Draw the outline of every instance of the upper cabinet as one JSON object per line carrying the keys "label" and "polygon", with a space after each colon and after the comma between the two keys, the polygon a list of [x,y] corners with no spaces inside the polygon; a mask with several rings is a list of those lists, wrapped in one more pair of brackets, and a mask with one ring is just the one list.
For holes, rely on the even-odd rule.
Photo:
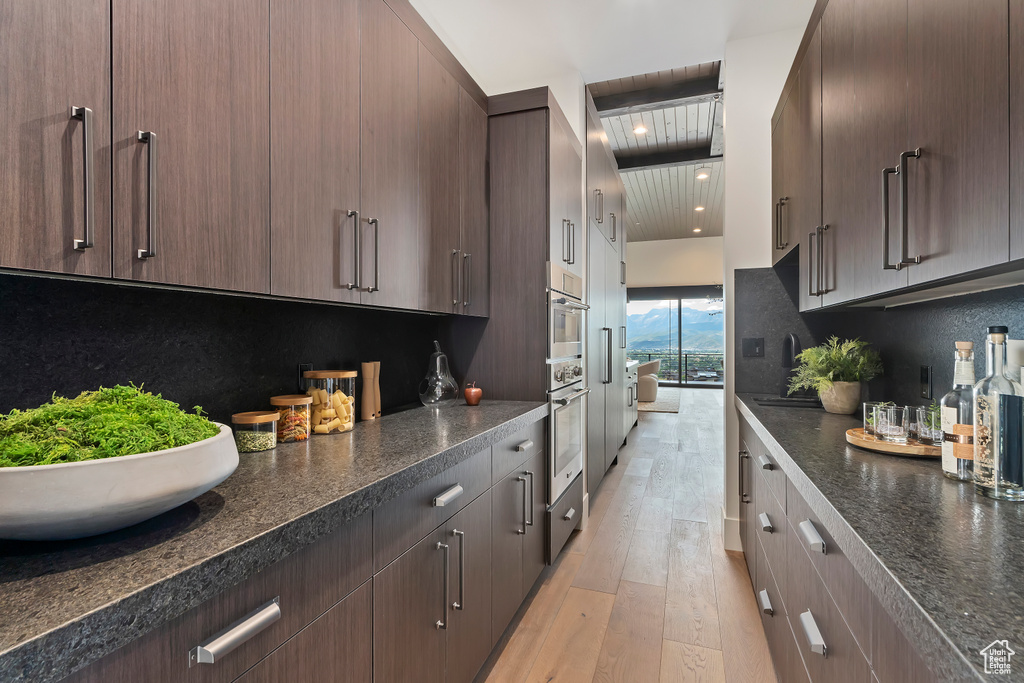
{"label": "upper cabinet", "polygon": [[174,0],[115,0],[113,4],[113,246],[115,278],[261,293],[270,292],[270,125],[269,4],[255,0],[231,0],[216,3]]}
{"label": "upper cabinet", "polygon": [[[789,236],[800,243],[801,310],[878,298],[912,287],[920,289],[952,279],[978,278],[1024,254],[1024,249],[1011,253],[1011,235],[1021,231],[1011,213],[1010,164],[1012,99],[1018,86],[1011,77],[1010,11],[1006,2],[987,0],[970,4],[947,0],[829,0],[819,22],[810,29],[773,132],[773,191],[777,217],[773,238],[779,244]],[[791,110],[796,112],[794,129],[788,128]]]}
{"label": "upper cabinet", "polygon": [[608,240],[614,243],[619,242],[622,229],[622,220],[621,211],[617,208],[621,191],[621,184],[616,166],[610,157],[607,145],[607,135],[598,116],[588,109],[587,114],[587,190],[588,224],[594,228]]}
{"label": "upper cabinet", "polygon": [[[271,225],[271,294],[322,300],[359,303],[361,286],[356,258],[358,237],[360,132],[359,79],[359,0],[271,0]],[[330,133],[323,135],[310,134],[318,129]]]}
{"label": "upper cabinet", "polygon": [[580,191],[582,187],[582,160],[576,146],[576,137],[562,116],[550,115],[548,120],[550,191],[549,222],[550,226],[549,260],[578,276],[583,277],[583,263],[585,259],[584,227],[582,223]]}
{"label": "upper cabinet", "polygon": [[87,0],[71,3],[60,0],[6,2],[0,14],[0,101],[3,111],[0,127],[0,267],[110,277],[111,224],[110,219],[110,0]]}
{"label": "upper cabinet", "polygon": [[460,96],[459,143],[459,182],[461,201],[460,221],[461,227],[460,247],[462,264],[460,293],[461,311],[457,304],[455,312],[475,316],[487,316],[489,312],[489,212],[488,189],[489,176],[488,159],[488,117],[467,92],[462,90]]}

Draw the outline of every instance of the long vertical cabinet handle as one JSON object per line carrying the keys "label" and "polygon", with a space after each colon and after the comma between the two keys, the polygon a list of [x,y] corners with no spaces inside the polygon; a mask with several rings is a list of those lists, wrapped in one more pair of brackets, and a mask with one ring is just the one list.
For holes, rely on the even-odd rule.
{"label": "long vertical cabinet handle", "polygon": [[354,252],[353,275],[353,281],[346,284],[347,289],[351,290],[360,288],[361,254],[361,237],[360,239],[361,225],[358,210],[347,210],[347,218],[353,218],[354,232]]}
{"label": "long vertical cabinet handle", "polygon": [[466,309],[471,305],[472,299],[472,253],[464,253],[463,258],[463,281],[465,285],[465,297],[463,301],[463,305]]}
{"label": "long vertical cabinet handle", "polygon": [[453,306],[457,306],[459,302],[460,292],[459,282],[460,272],[458,255],[460,251],[457,249],[452,249],[451,258],[451,269],[452,281],[451,285],[452,303]]}
{"label": "long vertical cabinet handle", "polygon": [[380,221],[376,218],[368,218],[366,222],[374,227],[374,269],[373,284],[367,288],[367,292],[376,292],[380,291],[379,282],[380,258],[380,250],[379,229]]}
{"label": "long vertical cabinet handle", "polygon": [[535,503],[535,488],[534,473],[531,471],[524,471],[524,475],[529,476],[529,520],[525,522],[525,526],[534,526],[535,521],[533,511]]}
{"label": "long vertical cabinet handle", "polygon": [[616,243],[617,239],[617,224],[616,215],[613,213],[609,213],[609,217],[611,221],[612,230],[612,234],[611,241]]}
{"label": "long vertical cabinet handle", "polygon": [[822,296],[829,291],[827,288],[827,283],[823,283],[824,263],[824,233],[829,229],[829,225],[822,225],[815,228],[818,233],[817,257],[818,261],[817,280],[817,296]]}
{"label": "long vertical cabinet handle", "polygon": [[818,227],[815,230],[809,233],[807,264],[808,264],[808,272],[807,276],[808,284],[808,296],[812,297],[821,295],[814,289],[814,265],[817,253],[814,247],[814,241],[819,232]]}
{"label": "long vertical cabinet handle", "polygon": [[443,592],[443,606],[442,619],[435,622],[435,629],[447,629],[447,613],[450,600],[450,549],[449,545],[441,542],[437,542],[435,548],[444,551]]}
{"label": "long vertical cabinet handle", "polygon": [[609,327],[600,328],[607,334],[607,342],[606,361],[607,379],[602,380],[602,384],[610,384],[612,381],[612,360],[613,330]]}
{"label": "long vertical cabinet handle", "polygon": [[780,242],[780,206],[778,201],[776,201],[774,207],[775,211],[774,216],[774,249],[778,250],[781,249]]}
{"label": "long vertical cabinet handle", "polygon": [[889,187],[889,176],[899,174],[899,169],[894,167],[887,167],[882,170],[883,175],[882,184],[883,215],[883,269],[888,270],[899,270],[903,267],[901,263],[891,264],[889,247],[890,239],[890,210]]}
{"label": "long vertical cabinet handle", "polygon": [[526,535],[527,531],[527,508],[528,504],[527,499],[527,479],[523,476],[516,477],[516,481],[523,483],[523,524],[521,528],[516,531],[520,535]]}
{"label": "long vertical cabinet handle", "polygon": [[621,334],[620,349],[626,349],[627,344],[626,335],[627,329],[626,331],[626,326],[620,326]]}
{"label": "long vertical cabinet handle", "polygon": [[575,258],[576,254],[575,241],[576,231],[574,222],[569,221],[569,232],[570,238],[569,242],[570,252],[570,257],[568,263],[573,266],[576,263]]}
{"label": "long vertical cabinet handle", "polygon": [[779,234],[779,248],[782,249],[788,246],[788,226],[785,219],[785,211],[786,205],[789,200],[789,197],[782,197],[779,201],[779,226],[778,230]]}
{"label": "long vertical cabinet handle", "polygon": [[620,261],[620,284],[625,285],[626,283],[626,265],[624,261]]}
{"label": "long vertical cabinet handle", "polygon": [[73,244],[74,249],[80,251],[94,247],[95,223],[95,205],[94,196],[95,168],[93,135],[94,127],[93,111],[87,107],[71,106],[70,111],[70,119],[82,121],[83,159],[83,173],[84,193],[83,197],[84,219],[84,240],[74,239]]}
{"label": "long vertical cabinet handle", "polygon": [[595,222],[599,224],[603,224],[603,192],[599,189],[594,189],[595,197],[595,211],[597,214]]}
{"label": "long vertical cabinet handle", "polygon": [[909,226],[908,215],[909,211],[908,202],[908,170],[907,161],[911,158],[921,158],[921,147],[917,149],[901,153],[900,158],[899,174],[901,178],[901,222],[902,238],[901,265],[912,265],[921,263],[921,255],[909,259]]}
{"label": "long vertical cabinet handle", "polygon": [[739,468],[738,479],[740,499],[741,503],[749,503],[749,495],[746,490],[746,485],[744,473],[744,460],[750,457],[749,452],[745,450],[740,450],[738,454],[739,456]]}
{"label": "long vertical cabinet handle", "polygon": [[569,264],[569,244],[570,240],[569,227],[570,221],[567,219],[562,219],[562,262]]}
{"label": "long vertical cabinet handle", "polygon": [[459,551],[459,597],[458,601],[451,603],[452,609],[460,611],[464,610],[465,604],[464,598],[465,594],[466,555],[465,550],[466,540],[464,531],[452,529],[452,537],[458,537],[460,542]]}
{"label": "long vertical cabinet handle", "polygon": [[148,146],[148,159],[147,220],[147,248],[139,249],[137,253],[140,260],[156,257],[155,242],[155,224],[156,220],[155,213],[157,175],[156,171],[157,157],[156,134],[151,131],[137,131],[137,141]]}

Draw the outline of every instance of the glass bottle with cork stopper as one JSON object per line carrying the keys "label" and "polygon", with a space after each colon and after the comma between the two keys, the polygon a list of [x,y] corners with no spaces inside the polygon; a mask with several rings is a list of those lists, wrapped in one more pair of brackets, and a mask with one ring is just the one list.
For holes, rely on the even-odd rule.
{"label": "glass bottle with cork stopper", "polygon": [[976,384],[973,391],[974,413],[974,478],[976,491],[988,497],[1004,500],[1024,501],[1024,405],[1023,390],[1019,382],[1006,375],[1007,346],[1006,341],[1008,329],[1004,326],[988,327],[986,376]]}
{"label": "glass bottle with cork stopper", "polygon": [[961,481],[973,481],[974,448],[973,389],[975,381],[973,342],[956,341],[953,387],[940,401],[942,439],[942,468],[944,476]]}

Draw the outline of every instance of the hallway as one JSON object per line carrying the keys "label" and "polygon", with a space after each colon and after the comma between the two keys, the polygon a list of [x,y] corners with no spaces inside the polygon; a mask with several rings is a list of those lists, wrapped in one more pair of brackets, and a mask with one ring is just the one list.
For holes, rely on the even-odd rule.
{"label": "hallway", "polygon": [[695,682],[756,683],[775,679],[762,627],[742,555],[724,551],[721,518],[723,478],[723,393],[715,390],[683,389],[679,414],[640,413],[640,421],[592,501],[588,527],[574,536],[554,567],[548,568],[507,634],[477,679],[493,682]]}

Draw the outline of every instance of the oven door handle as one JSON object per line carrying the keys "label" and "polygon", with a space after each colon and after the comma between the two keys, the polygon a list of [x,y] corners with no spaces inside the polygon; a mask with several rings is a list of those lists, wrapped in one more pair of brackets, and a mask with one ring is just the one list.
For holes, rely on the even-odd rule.
{"label": "oven door handle", "polygon": [[585,388],[570,395],[564,398],[552,399],[553,403],[563,406],[567,406],[568,405],[577,399],[589,394],[591,390],[590,388]]}
{"label": "oven door handle", "polygon": [[551,303],[578,310],[590,310],[590,306],[586,304],[576,302],[563,297],[561,298],[553,299]]}

